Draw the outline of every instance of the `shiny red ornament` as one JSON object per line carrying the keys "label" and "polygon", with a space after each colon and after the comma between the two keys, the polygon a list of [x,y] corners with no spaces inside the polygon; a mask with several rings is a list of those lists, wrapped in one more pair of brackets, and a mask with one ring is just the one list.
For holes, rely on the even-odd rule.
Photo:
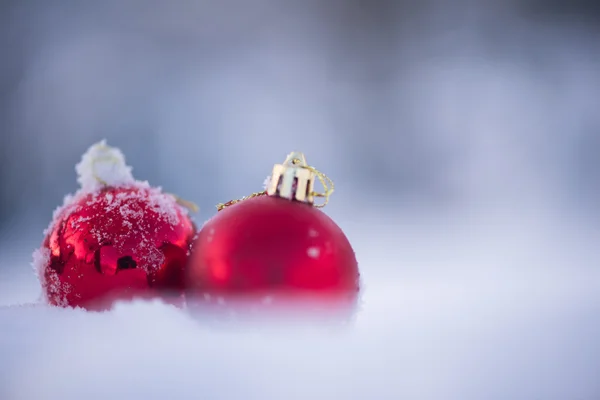
{"label": "shiny red ornament", "polygon": [[359,290],[359,271],[354,251],[342,230],[325,214],[313,205],[277,197],[263,195],[244,200],[225,208],[203,226],[194,244],[186,273],[188,301],[223,303],[231,300],[244,299],[250,301],[260,300],[264,303],[299,299],[336,304],[355,304]]}
{"label": "shiny red ornament", "polygon": [[92,310],[107,310],[115,300],[124,300],[140,297],[146,298],[158,296],[175,299],[181,298],[183,286],[183,273],[191,241],[195,232],[194,225],[185,212],[177,203],[175,198],[145,184],[135,184],[123,187],[107,187],[92,193],[80,193],[59,211],[43,243],[41,254],[45,255],[40,269],[43,290],[50,304],[60,306],[78,306]]}

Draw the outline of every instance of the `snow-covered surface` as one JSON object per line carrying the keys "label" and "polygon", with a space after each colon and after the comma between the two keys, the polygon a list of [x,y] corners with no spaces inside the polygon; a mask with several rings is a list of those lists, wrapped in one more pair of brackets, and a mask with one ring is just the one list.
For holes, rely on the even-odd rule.
{"label": "snow-covered surface", "polygon": [[388,215],[380,218],[358,217],[344,220],[343,226],[357,251],[363,275],[364,293],[360,310],[351,326],[302,324],[241,324],[217,328],[203,318],[160,303],[119,304],[114,311],[101,314],[29,304],[39,296],[38,284],[26,267],[33,240],[13,238],[0,246],[0,331],[0,396],[2,400],[157,399],[293,399],[526,400],[599,399],[600,345],[600,273],[593,263],[597,239],[592,233],[569,228],[565,223],[536,223],[526,218],[490,217],[477,223],[464,218],[423,223]]}

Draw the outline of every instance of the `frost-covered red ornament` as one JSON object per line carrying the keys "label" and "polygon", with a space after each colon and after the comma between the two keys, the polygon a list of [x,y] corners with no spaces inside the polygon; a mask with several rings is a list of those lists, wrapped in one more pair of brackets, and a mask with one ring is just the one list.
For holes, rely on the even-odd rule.
{"label": "frost-covered red ornament", "polygon": [[34,261],[46,300],[52,305],[80,307],[92,310],[109,309],[115,300],[126,300],[136,297],[149,298],[157,296],[176,301],[182,297],[183,273],[195,229],[186,209],[179,205],[176,198],[145,182],[136,181],[120,150],[110,147],[103,141],[90,147],[76,167],[81,188],[72,196],[67,196],[63,205],[55,211],[54,218],[46,232],[42,247],[34,255]]}
{"label": "frost-covered red ornament", "polygon": [[[291,153],[283,164],[275,166],[272,174],[266,183],[266,190],[243,199],[219,205],[219,212],[203,226],[194,243],[186,274],[186,288],[188,304],[203,304],[210,303],[222,306],[228,302],[240,301],[246,304],[259,304],[270,305],[309,302],[315,302],[319,305],[354,306],[359,292],[359,270],[354,251],[345,234],[335,222],[319,209],[314,203],[315,196],[323,196],[327,200],[333,189],[333,185],[329,179],[313,168],[308,166],[302,153]],[[325,193],[314,193],[314,185],[317,177],[326,188]]]}

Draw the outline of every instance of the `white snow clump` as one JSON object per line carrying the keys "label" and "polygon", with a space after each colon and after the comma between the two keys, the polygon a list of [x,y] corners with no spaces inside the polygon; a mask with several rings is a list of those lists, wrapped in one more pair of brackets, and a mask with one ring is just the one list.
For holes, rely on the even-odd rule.
{"label": "white snow clump", "polygon": [[80,185],[83,192],[94,192],[105,186],[111,186],[115,187],[134,184],[135,180],[132,174],[132,168],[126,164],[124,155],[118,148],[114,148],[107,145],[106,140],[103,140],[91,146],[84,154],[80,162],[75,168],[78,175],[77,181]]}

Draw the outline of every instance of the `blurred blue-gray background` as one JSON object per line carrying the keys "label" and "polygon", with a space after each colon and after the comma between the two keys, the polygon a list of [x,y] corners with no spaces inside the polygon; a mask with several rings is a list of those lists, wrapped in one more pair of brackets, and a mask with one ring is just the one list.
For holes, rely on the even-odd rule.
{"label": "blurred blue-gray background", "polygon": [[[198,224],[215,214],[215,204],[259,190],[272,167],[293,150],[304,151],[309,162],[333,178],[337,189],[325,211],[346,231],[357,252],[365,285],[364,325],[385,331],[384,348],[356,347],[375,369],[405,363],[404,375],[415,392],[406,399],[596,399],[599,394],[600,276],[597,251],[600,235],[600,8],[594,1],[476,0],[186,1],[8,1],[0,4],[0,305],[35,301],[38,287],[28,265],[55,208],[77,187],[74,166],[91,143],[104,139],[123,150],[135,176],[199,204]],[[385,398],[403,385],[392,378],[373,398]],[[390,352],[387,341],[399,337],[409,355]],[[377,387],[379,376],[366,377],[353,393]],[[426,382],[443,376],[440,387]],[[29,366],[24,363],[21,378],[26,379]],[[425,350],[437,348],[435,357]]]}
{"label": "blurred blue-gray background", "polygon": [[13,230],[27,220],[29,229],[40,232],[65,194],[77,189],[73,167],[90,144],[103,138],[124,151],[137,176],[200,204],[203,218],[210,216],[216,203],[257,190],[273,165],[293,149],[304,151],[311,162],[335,178],[338,189],[330,210],[343,205],[357,211],[380,206],[399,211],[416,205],[425,213],[492,202],[514,205],[527,198],[543,205],[557,204],[595,216],[598,209],[598,178],[600,62],[598,18],[600,13],[592,1],[440,1],[348,0],[288,2],[272,1],[89,1],[2,1],[0,19],[1,60],[0,81],[0,225],[2,242],[11,240]]}
{"label": "blurred blue-gray background", "polygon": [[77,190],[74,166],[89,145],[104,138],[123,150],[138,179],[147,180],[200,205],[199,224],[215,213],[214,204],[257,191],[273,166],[293,150],[305,151],[309,162],[329,174],[338,184],[328,212],[341,223],[384,215],[393,229],[391,218],[429,218],[443,228],[447,217],[483,215],[532,216],[532,212],[557,215],[592,229],[599,224],[600,114],[598,107],[600,92],[599,10],[593,2],[516,0],[512,1],[274,1],[99,1],[2,1],[0,17],[1,62],[0,79],[0,241],[2,248],[36,247],[54,209],[66,194]]}

